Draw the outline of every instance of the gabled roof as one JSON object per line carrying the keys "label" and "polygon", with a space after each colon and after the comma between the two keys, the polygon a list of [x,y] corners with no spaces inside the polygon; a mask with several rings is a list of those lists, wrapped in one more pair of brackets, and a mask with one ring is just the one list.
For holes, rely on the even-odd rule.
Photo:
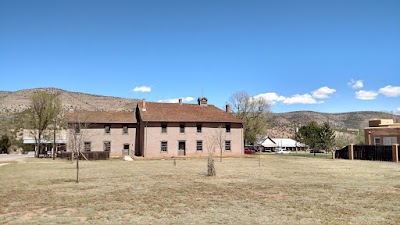
{"label": "gabled roof", "polygon": [[143,110],[143,102],[139,102],[138,105],[139,111],[142,121],[163,122],[214,122],[237,123],[243,123],[240,119],[231,114],[224,111],[212,105],[201,106],[197,104],[166,103],[145,102],[145,110]]}
{"label": "gabled roof", "polygon": [[302,143],[298,142],[295,140],[288,138],[272,138],[277,145],[281,147],[304,147],[306,146]]}
{"label": "gabled roof", "polygon": [[304,147],[306,146],[302,143],[301,143],[289,138],[271,138],[268,136],[267,136],[263,138],[257,143],[265,147]]}
{"label": "gabled roof", "polygon": [[260,139],[257,144],[262,145],[264,147],[275,147],[279,146],[273,141],[275,140],[272,139],[268,136],[265,137]]}
{"label": "gabled roof", "polygon": [[65,115],[65,121],[69,123],[104,123],[137,123],[136,119],[135,112],[112,111],[76,111],[72,112],[67,112]]}

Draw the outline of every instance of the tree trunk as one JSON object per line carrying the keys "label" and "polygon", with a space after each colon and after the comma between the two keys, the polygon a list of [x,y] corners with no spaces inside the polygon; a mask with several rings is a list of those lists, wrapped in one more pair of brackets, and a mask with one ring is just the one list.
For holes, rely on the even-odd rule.
{"label": "tree trunk", "polygon": [[216,174],[214,163],[214,159],[211,157],[209,157],[208,160],[208,169],[207,176],[215,176]]}
{"label": "tree trunk", "polygon": [[79,152],[76,156],[76,167],[77,171],[76,178],[76,183],[79,183]]}

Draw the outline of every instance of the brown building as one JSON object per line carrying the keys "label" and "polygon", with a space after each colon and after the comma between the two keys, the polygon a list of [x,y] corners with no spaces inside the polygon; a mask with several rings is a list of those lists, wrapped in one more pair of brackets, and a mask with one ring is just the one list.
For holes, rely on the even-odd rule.
{"label": "brown building", "polygon": [[[228,105],[225,111],[207,103],[207,98],[198,98],[198,104],[183,104],[181,100],[177,103],[158,103],[142,101],[138,103],[135,112],[74,112],[67,116],[67,121],[69,125],[69,142],[75,138],[77,132],[79,131],[86,150],[95,151],[110,151],[110,156],[122,156],[124,151],[133,156],[149,158],[169,158],[174,156],[191,157],[203,157],[207,156],[211,141],[209,140],[219,137],[221,145],[214,145],[213,148],[219,156],[221,146],[223,156],[241,156],[243,153],[243,126],[242,121],[231,114]],[[128,133],[124,133],[126,129]]]}
{"label": "brown building", "polygon": [[133,151],[135,147],[135,140],[137,128],[136,118],[134,112],[122,112],[88,111],[74,111],[66,113],[65,120],[68,124],[67,141],[67,151],[73,151],[74,145],[84,151],[109,151],[111,156],[122,156],[124,150],[127,151]]}
{"label": "brown building", "polygon": [[397,144],[400,139],[400,123],[394,123],[393,119],[371,119],[373,120],[369,120],[369,127],[368,127],[364,129],[365,139],[365,143],[369,145],[388,145]]}

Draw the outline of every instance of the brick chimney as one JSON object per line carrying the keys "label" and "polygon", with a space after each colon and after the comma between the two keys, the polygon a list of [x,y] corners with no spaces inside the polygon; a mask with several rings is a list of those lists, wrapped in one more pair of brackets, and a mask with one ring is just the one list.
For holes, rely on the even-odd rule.
{"label": "brick chimney", "polygon": [[199,97],[198,100],[198,104],[201,106],[207,106],[208,99],[204,97]]}
{"label": "brick chimney", "polygon": [[229,113],[231,112],[230,107],[230,105],[228,104],[226,104],[226,112]]}
{"label": "brick chimney", "polygon": [[146,111],[146,103],[145,99],[142,99],[142,111]]}
{"label": "brick chimney", "polygon": [[182,99],[180,97],[179,102],[179,104],[182,105]]}

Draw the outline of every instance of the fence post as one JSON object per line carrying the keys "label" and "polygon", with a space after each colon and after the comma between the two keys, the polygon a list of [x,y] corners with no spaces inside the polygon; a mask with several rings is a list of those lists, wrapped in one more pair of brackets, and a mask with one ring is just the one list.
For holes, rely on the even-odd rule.
{"label": "fence post", "polygon": [[393,144],[392,147],[392,152],[393,162],[399,162],[398,155],[398,144]]}
{"label": "fence post", "polygon": [[354,145],[352,144],[350,144],[348,148],[349,154],[349,160],[354,160]]}

